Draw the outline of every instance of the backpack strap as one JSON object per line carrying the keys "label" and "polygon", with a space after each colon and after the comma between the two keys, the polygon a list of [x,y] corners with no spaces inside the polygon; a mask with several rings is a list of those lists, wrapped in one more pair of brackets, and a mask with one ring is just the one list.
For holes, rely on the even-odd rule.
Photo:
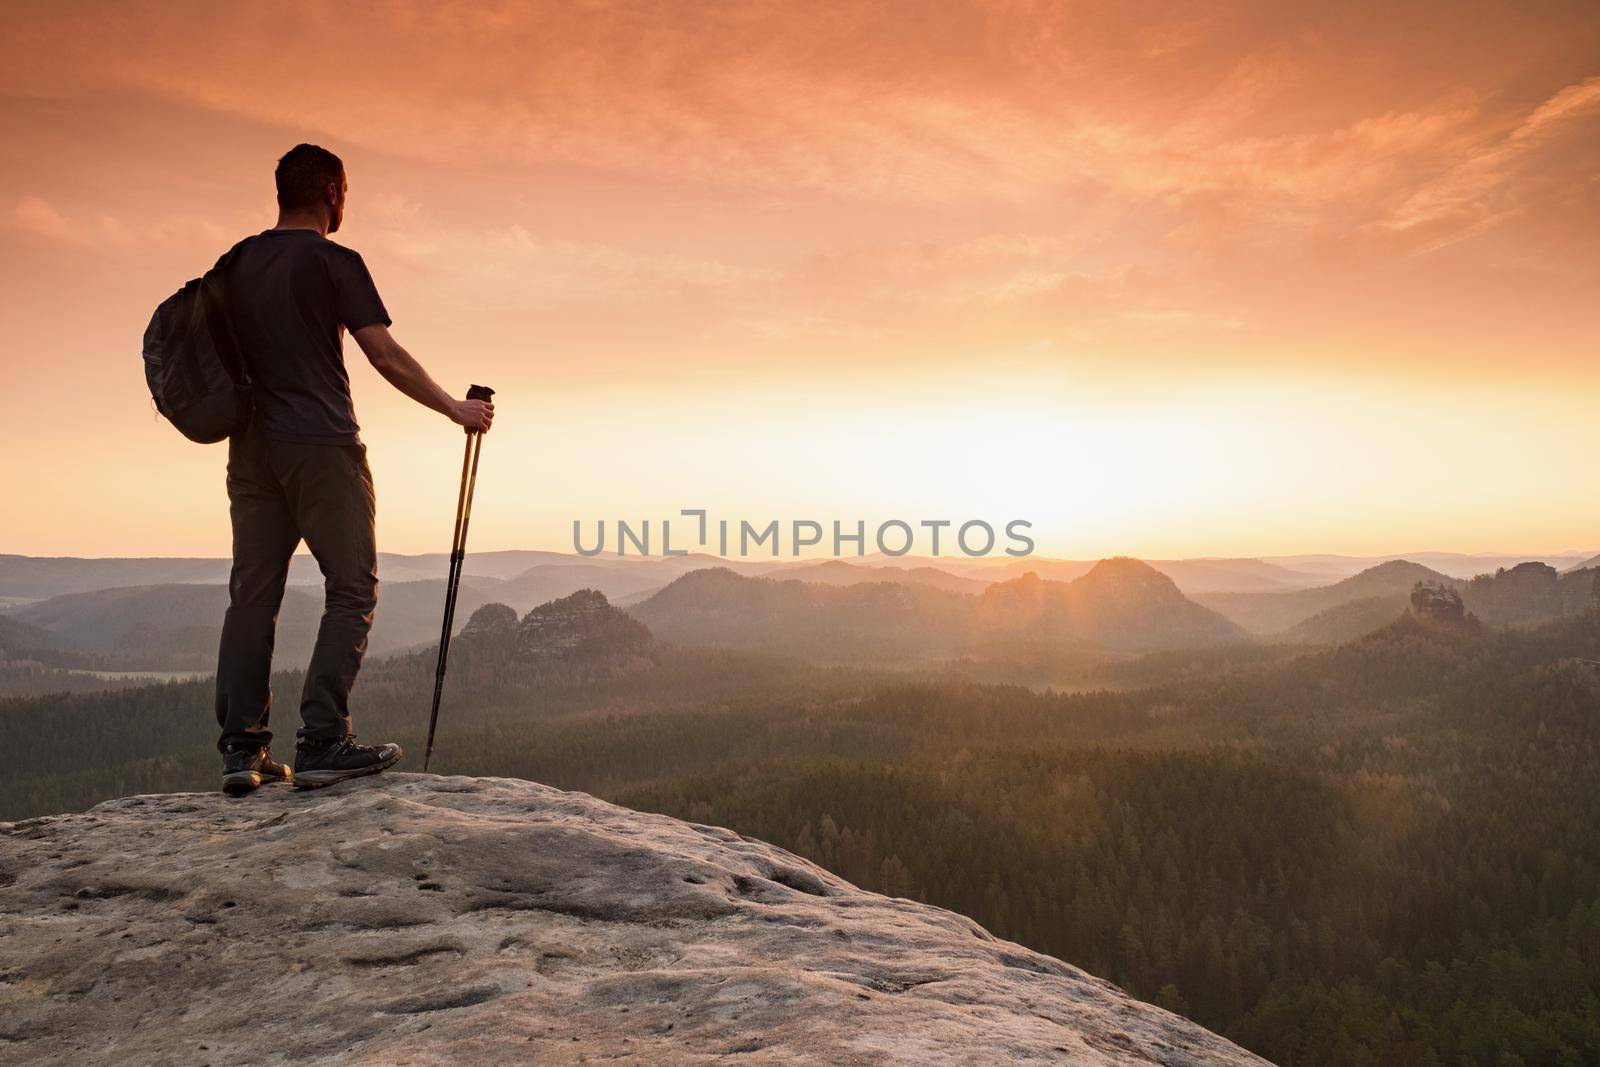
{"label": "backpack strap", "polygon": [[226,370],[236,383],[243,386],[251,386],[252,378],[242,348],[239,344],[228,309],[229,283],[231,279],[231,269],[241,248],[251,238],[245,238],[227,250],[201,279],[201,296],[214,346]]}

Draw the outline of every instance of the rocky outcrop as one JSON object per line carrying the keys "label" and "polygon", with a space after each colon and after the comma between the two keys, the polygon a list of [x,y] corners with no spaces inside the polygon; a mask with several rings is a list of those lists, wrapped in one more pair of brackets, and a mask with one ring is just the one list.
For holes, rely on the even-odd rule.
{"label": "rocky outcrop", "polygon": [[653,641],[648,628],[608,602],[604,595],[592,589],[585,589],[534,608],[526,614],[518,625],[518,650],[523,659],[571,659],[596,654],[627,656],[645,653]]}
{"label": "rocky outcrop", "polygon": [[549,680],[554,677],[591,677],[621,674],[649,666],[654,640],[648,628],[608,602],[604,595],[594,590],[585,590],[535,607],[519,620],[514,609],[500,603],[489,603],[475,611],[452,646],[453,662],[469,675],[495,678],[503,682]]}
{"label": "rocky outcrop", "polygon": [[1411,613],[1420,618],[1459,623],[1465,619],[1465,609],[1461,595],[1452,587],[1419,582],[1413,587],[1410,597]]}
{"label": "rocky outcrop", "polygon": [[0,825],[0,1060],[34,1064],[135,1063],[556,1064],[617,1059],[640,1063],[988,1064],[1005,1062],[1251,1064],[1264,1062],[1191,1023],[1132,998],[1073,967],[992,936],[962,915],[862,891],[784,851],[728,831],[635,812],[523,781],[392,774],[306,795],[277,786],[235,802],[210,793],[131,797],[82,813]]}
{"label": "rocky outcrop", "polygon": [[1467,583],[1464,592],[1467,605],[1473,613],[1491,625],[1531,625],[1559,617],[1566,609],[1561,595],[1560,578],[1556,569],[1542,562],[1523,562],[1509,569],[1501,568],[1492,575],[1480,575]]}
{"label": "rocky outcrop", "polygon": [[462,637],[472,639],[491,639],[497,636],[514,634],[519,621],[516,611],[508,605],[496,601],[482,606],[473,613],[461,631]]}

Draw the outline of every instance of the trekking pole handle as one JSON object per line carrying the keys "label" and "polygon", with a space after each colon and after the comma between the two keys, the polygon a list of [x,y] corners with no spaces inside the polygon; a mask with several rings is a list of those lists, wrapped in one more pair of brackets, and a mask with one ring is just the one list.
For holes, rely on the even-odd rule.
{"label": "trekking pole handle", "polygon": [[[491,401],[495,392],[494,388],[475,384],[471,384],[465,399],[470,400]],[[470,435],[477,431],[469,430],[465,432]]]}

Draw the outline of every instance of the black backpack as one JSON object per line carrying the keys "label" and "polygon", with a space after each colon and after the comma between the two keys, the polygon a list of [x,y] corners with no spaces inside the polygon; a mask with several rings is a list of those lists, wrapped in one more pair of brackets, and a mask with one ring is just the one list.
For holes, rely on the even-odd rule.
{"label": "black backpack", "polygon": [[143,355],[146,378],[156,409],[190,440],[200,443],[217,443],[245,427],[252,412],[252,384],[224,302],[226,271],[237,250],[231,250],[201,278],[192,280],[157,307],[144,335]]}

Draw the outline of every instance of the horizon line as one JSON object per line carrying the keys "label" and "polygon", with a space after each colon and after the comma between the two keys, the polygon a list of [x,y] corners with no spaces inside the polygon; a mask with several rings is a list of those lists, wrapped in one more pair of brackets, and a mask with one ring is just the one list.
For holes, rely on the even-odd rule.
{"label": "horizon line", "polygon": [[[894,560],[949,561],[969,564],[1002,566],[1032,562],[1057,563],[1093,563],[1109,559],[1123,558],[1164,562],[1218,562],[1241,561],[1269,562],[1274,560],[1319,558],[1396,561],[1419,555],[1465,559],[1499,559],[1520,558],[1527,561],[1540,561],[1547,557],[1563,558],[1600,556],[1600,549],[1569,548],[1557,551],[1531,552],[1486,550],[1469,552],[1443,549],[1418,549],[1413,551],[1368,553],[1329,551],[1282,552],[1250,555],[1142,555],[1123,551],[1081,556],[1058,556],[1039,553],[1022,556],[908,553],[897,557],[878,552],[839,556],[824,553],[777,556],[725,556],[712,552],[698,551],[668,556],[658,553],[606,553],[596,556],[584,556],[574,551],[542,548],[500,548],[469,552],[476,557],[524,553],[556,556],[580,562],[664,562],[675,559],[709,559],[738,564],[777,564],[837,562],[843,563]],[[0,558],[39,560],[120,561],[231,561],[228,555],[44,555],[22,552],[0,552]],[[411,559],[450,554],[445,550],[407,552],[383,550],[377,555]],[[296,549],[295,556],[311,556],[304,543]]]}

